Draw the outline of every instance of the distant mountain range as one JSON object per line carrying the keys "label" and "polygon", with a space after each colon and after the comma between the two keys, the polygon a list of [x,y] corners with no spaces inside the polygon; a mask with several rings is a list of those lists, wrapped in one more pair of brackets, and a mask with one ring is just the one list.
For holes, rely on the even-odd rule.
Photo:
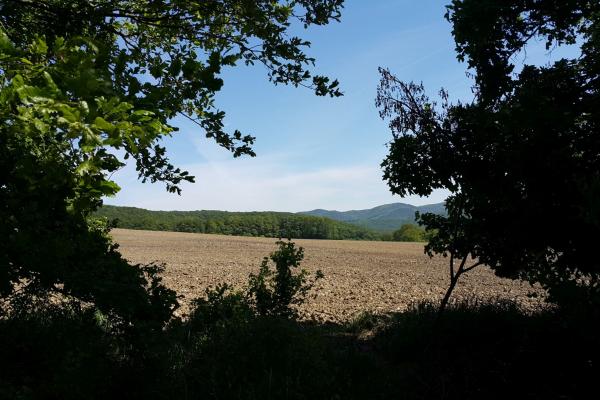
{"label": "distant mountain range", "polygon": [[341,211],[318,209],[304,212],[300,212],[300,214],[325,217],[378,231],[393,231],[399,228],[402,224],[415,222],[415,212],[441,214],[445,214],[446,212],[444,203],[439,203],[421,206],[415,206],[403,203],[393,203],[375,207],[370,209],[359,210]]}
{"label": "distant mountain range", "polygon": [[415,206],[403,203],[393,203],[362,210],[341,211],[318,209],[299,213],[279,212],[255,212],[197,211],[153,211],[131,207],[124,207],[105,205],[94,214],[118,221],[118,226],[124,228],[225,234],[236,235],[276,237],[290,235],[297,238],[344,239],[359,239],[376,240],[382,238],[381,234],[398,230],[404,223],[415,223],[415,212],[426,213],[445,214],[444,203],[440,203],[422,206]]}

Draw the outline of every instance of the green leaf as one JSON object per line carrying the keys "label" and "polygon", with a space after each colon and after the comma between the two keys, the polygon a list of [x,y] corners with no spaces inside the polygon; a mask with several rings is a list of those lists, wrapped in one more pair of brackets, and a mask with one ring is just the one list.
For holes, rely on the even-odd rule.
{"label": "green leaf", "polygon": [[80,117],[79,112],[76,108],[68,106],[67,104],[61,103],[57,105],[56,104],[56,109],[60,112],[61,116],[70,123],[75,123],[80,121]]}
{"label": "green leaf", "polygon": [[99,188],[102,193],[106,196],[112,197],[121,190],[120,186],[114,182],[109,180],[104,180],[100,182],[100,186]]}
{"label": "green leaf", "polygon": [[13,44],[9,38],[3,30],[0,30],[0,52],[2,53],[9,54],[11,55],[15,53],[15,49]]}
{"label": "green leaf", "polygon": [[99,130],[109,133],[107,134],[111,134],[116,128],[113,124],[107,121],[101,117],[96,117],[94,120],[94,124]]}

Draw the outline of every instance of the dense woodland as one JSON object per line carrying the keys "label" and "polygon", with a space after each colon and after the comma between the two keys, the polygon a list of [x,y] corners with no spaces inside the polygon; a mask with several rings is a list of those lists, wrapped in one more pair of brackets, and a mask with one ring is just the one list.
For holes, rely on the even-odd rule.
{"label": "dense woodland", "polygon": [[279,238],[328,239],[375,240],[382,239],[380,234],[370,230],[327,218],[280,212],[236,212],[214,211],[152,211],[131,207],[104,206],[96,212],[97,216],[105,217],[112,221],[112,225],[120,228],[201,233]]}

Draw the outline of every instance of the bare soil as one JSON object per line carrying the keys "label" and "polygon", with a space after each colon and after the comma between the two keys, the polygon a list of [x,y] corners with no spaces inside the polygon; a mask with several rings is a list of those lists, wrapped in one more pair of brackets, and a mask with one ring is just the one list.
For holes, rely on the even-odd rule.
{"label": "bare soil", "polygon": [[[424,301],[439,302],[448,286],[448,260],[441,257],[429,258],[423,251],[423,244],[417,243],[317,240],[296,239],[296,244],[305,248],[305,259],[301,266],[311,272],[321,269],[325,276],[313,289],[309,298],[299,309],[304,318],[322,321],[348,321],[363,311],[382,313],[403,311],[413,303]],[[181,313],[185,314],[190,300],[204,295],[206,288],[224,282],[240,287],[245,286],[249,274],[257,271],[262,259],[276,249],[276,239],[187,233],[114,229],[112,234],[123,255],[132,263],[166,263],[164,282],[183,296]],[[492,300],[499,299],[513,300],[528,311],[542,307],[544,294],[542,290],[527,283],[498,278],[484,265],[475,269],[462,277],[453,295],[453,300],[476,299]]]}

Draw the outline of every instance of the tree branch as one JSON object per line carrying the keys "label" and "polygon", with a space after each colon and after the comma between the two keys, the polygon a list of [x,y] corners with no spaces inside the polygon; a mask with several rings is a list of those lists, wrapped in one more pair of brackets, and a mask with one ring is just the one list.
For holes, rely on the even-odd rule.
{"label": "tree branch", "polygon": [[480,262],[476,262],[476,263],[469,267],[464,269],[463,272],[463,273],[468,272],[477,267],[478,266],[482,265],[484,263]]}

